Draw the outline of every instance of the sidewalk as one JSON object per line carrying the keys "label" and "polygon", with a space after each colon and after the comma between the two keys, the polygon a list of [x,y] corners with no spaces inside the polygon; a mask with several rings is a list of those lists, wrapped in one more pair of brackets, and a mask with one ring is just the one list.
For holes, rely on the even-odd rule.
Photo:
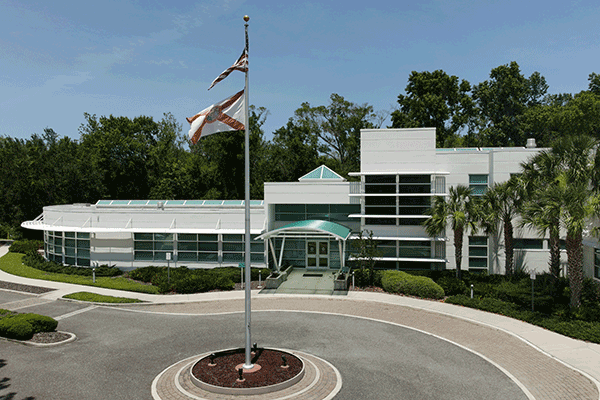
{"label": "sidewalk", "polygon": [[[252,299],[289,298],[331,299],[393,305],[432,312],[458,318],[505,332],[536,348],[544,354],[584,374],[594,382],[600,392],[600,345],[570,338],[518,320],[486,312],[436,301],[431,301],[381,293],[350,291],[347,296],[342,296],[267,294],[260,294],[256,291],[252,291]],[[112,296],[134,298],[147,302],[157,304],[235,300],[244,300],[244,291],[215,292],[184,295],[156,295],[108,289],[18,277],[0,270],[0,281],[57,289],[41,295],[38,297],[50,300],[58,299],[66,294],[83,291]],[[9,248],[3,245],[0,249],[0,257],[4,256]],[[377,320],[377,314],[371,317]]]}

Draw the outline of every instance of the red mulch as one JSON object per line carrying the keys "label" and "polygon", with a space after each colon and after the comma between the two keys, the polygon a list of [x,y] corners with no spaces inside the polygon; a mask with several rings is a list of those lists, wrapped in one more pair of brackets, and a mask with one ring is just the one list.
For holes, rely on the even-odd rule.
{"label": "red mulch", "polygon": [[[245,362],[245,352],[243,348],[225,352],[217,353],[214,360],[215,366],[209,366],[210,358],[206,357],[197,362],[192,369],[192,374],[201,381],[210,385],[231,388],[249,388],[269,386],[286,381],[299,374],[302,368],[302,361],[292,354],[276,350],[258,348],[256,356],[253,352],[252,364],[257,364],[261,366],[261,369],[255,372],[242,374],[245,380],[242,382],[237,382],[239,375],[235,367]],[[282,354],[287,360],[288,368],[282,368]]]}

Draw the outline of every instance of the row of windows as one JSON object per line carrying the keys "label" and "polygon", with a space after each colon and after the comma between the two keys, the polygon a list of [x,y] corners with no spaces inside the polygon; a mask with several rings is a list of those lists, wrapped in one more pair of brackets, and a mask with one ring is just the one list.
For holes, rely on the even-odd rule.
{"label": "row of windows", "polygon": [[421,218],[365,218],[365,225],[394,225],[405,226],[409,225],[411,226],[422,225],[425,219]]}
{"label": "row of windows", "polygon": [[321,220],[344,223],[353,221],[347,215],[360,213],[360,204],[275,204],[275,221],[282,221],[291,222],[317,219]]}
{"label": "row of windows", "polygon": [[420,258],[431,258],[431,242],[427,241],[401,241],[379,240],[377,242],[377,249],[379,253],[379,257]]}
{"label": "row of windows", "polygon": [[[245,258],[245,234],[193,234],[181,233],[177,234],[165,233],[134,233],[134,261],[166,261],[169,253],[172,259],[182,262],[243,262]],[[264,262],[264,242],[251,242],[251,262]],[[251,235],[252,241],[258,235]]]}

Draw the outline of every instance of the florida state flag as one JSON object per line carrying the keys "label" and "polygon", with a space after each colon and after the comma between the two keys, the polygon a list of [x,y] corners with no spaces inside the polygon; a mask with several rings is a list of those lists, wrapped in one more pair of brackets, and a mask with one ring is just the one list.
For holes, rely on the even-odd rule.
{"label": "florida state flag", "polygon": [[244,89],[231,97],[207,108],[190,118],[186,118],[190,125],[189,136],[192,143],[196,144],[200,137],[207,136],[216,133],[228,131],[242,130],[245,129],[244,94]]}

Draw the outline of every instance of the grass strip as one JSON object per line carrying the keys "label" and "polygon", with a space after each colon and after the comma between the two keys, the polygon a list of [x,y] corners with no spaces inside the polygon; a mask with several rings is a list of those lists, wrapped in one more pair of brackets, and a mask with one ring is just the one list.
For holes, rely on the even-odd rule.
{"label": "grass strip", "polygon": [[141,303],[142,301],[138,299],[119,297],[110,296],[93,293],[87,292],[77,292],[63,296],[63,298],[73,299],[75,300],[92,302],[101,303]]}
{"label": "grass strip", "polygon": [[94,284],[92,277],[85,276],[51,273],[35,269],[22,264],[22,259],[24,255],[19,253],[8,253],[0,259],[0,269],[10,274],[28,278],[68,283],[91,286],[144,293],[157,294],[158,290],[157,286],[142,284],[123,277],[97,277]]}

